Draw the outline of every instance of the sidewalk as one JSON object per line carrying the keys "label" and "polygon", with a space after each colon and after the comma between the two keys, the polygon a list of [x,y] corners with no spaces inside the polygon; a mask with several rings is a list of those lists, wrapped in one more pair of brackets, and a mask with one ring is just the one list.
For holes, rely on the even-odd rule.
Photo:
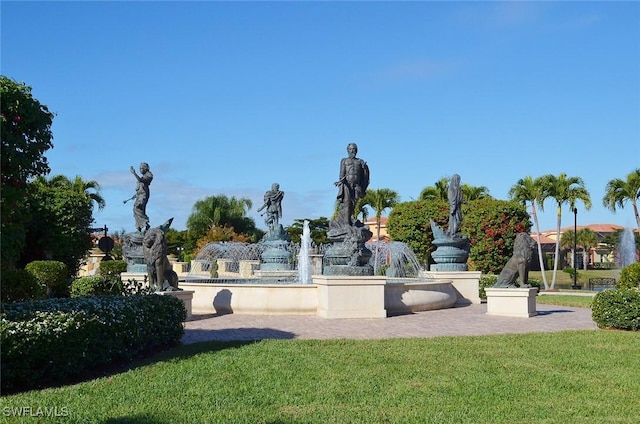
{"label": "sidewalk", "polygon": [[536,305],[538,315],[528,318],[495,316],[486,314],[487,308],[486,304],[474,304],[469,306],[416,313],[385,318],[369,319],[327,319],[315,316],[285,316],[241,315],[233,314],[214,316],[194,316],[194,320],[185,323],[185,334],[181,342],[187,344],[205,341],[222,341],[276,339],[374,339],[477,335],[543,332],[554,332],[568,330],[594,330],[598,328],[591,318],[591,310],[586,308],[575,308],[540,304]]}

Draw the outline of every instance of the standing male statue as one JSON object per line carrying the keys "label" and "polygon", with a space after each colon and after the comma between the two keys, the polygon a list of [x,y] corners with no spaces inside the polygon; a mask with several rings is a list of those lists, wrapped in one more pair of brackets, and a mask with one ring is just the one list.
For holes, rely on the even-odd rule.
{"label": "standing male statue", "polygon": [[337,198],[339,204],[339,208],[337,216],[330,224],[336,230],[354,226],[353,218],[356,202],[364,196],[369,183],[369,169],[367,163],[363,160],[356,157],[358,150],[356,143],[350,143],[347,147],[348,157],[341,159],[340,168],[339,180],[334,183],[340,189]]}
{"label": "standing male statue", "polygon": [[145,232],[150,228],[149,219],[146,213],[146,208],[150,194],[149,187],[153,178],[153,175],[149,169],[149,164],[143,161],[140,165],[140,175],[137,174],[133,166],[131,166],[130,171],[137,178],[136,194],[123,202],[126,203],[127,201],[135,199],[134,203],[133,212],[136,223],[136,227],[139,232]]}
{"label": "standing male statue", "polygon": [[259,212],[265,209],[265,223],[271,233],[278,231],[279,224],[279,220],[282,216],[282,208],[281,203],[284,196],[284,192],[280,190],[280,187],[278,183],[273,183],[271,190],[267,191],[264,196],[264,205],[256,212]]}

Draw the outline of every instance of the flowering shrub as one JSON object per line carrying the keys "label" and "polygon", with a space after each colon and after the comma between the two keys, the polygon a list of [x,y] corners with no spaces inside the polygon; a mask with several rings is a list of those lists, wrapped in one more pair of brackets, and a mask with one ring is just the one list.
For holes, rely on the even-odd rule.
{"label": "flowering shrub", "polygon": [[636,262],[623,268],[620,273],[620,277],[616,283],[616,287],[620,289],[623,288],[636,288],[640,287],[640,262]]}
{"label": "flowering shrub", "polygon": [[80,374],[90,369],[116,361],[129,360],[146,349],[179,342],[184,332],[183,322],[186,318],[186,311],[181,301],[171,296],[148,295],[144,296],[126,296],[85,297],[66,299],[52,299],[30,302],[18,302],[3,305],[0,323],[1,365],[1,390],[22,390],[40,387]]}
{"label": "flowering shrub", "polygon": [[636,331],[640,329],[640,290],[624,288],[620,289],[606,290],[598,293],[594,298],[592,304],[592,318],[599,328],[610,328]]}

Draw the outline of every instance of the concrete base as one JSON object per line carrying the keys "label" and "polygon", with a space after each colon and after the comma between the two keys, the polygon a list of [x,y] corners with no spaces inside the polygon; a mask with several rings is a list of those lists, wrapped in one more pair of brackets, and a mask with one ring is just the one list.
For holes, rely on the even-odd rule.
{"label": "concrete base", "polygon": [[486,288],[485,291],[487,295],[487,314],[494,315],[520,317],[529,317],[537,315],[536,306],[536,302],[537,288]]}
{"label": "concrete base", "polygon": [[313,275],[313,284],[273,284],[248,281],[225,283],[225,279],[215,280],[180,282],[180,288],[195,291],[193,299],[193,311],[197,314],[225,313],[263,315],[315,315],[327,318],[377,318],[392,315],[453,307],[458,299],[458,291],[453,286],[451,281],[417,281],[413,279],[395,280],[391,283],[386,283],[386,277],[336,276]]}
{"label": "concrete base", "polygon": [[154,294],[165,296],[171,296],[175,297],[179,299],[184,303],[185,309],[187,313],[187,317],[186,320],[190,320],[192,317],[192,304],[193,296],[195,292],[190,290],[181,290],[179,291],[173,291],[155,292]]}
{"label": "concrete base", "polygon": [[385,308],[385,289],[386,277],[382,276],[313,276],[313,282],[318,288],[318,306],[317,315],[326,318],[383,318],[387,316]]}
{"label": "concrete base", "polygon": [[458,294],[458,298],[456,302],[456,306],[460,306],[472,304],[480,304],[482,300],[479,293],[479,282],[481,275],[481,271],[428,271],[421,273],[423,277],[439,281],[451,281]]}
{"label": "concrete base", "polygon": [[194,297],[193,309],[196,313],[207,314],[215,313],[220,314],[229,314],[282,315],[316,315],[318,303],[316,286],[309,284],[305,285],[295,284],[225,284],[220,282],[214,283],[196,283],[182,282],[178,285],[184,289],[197,291]]}

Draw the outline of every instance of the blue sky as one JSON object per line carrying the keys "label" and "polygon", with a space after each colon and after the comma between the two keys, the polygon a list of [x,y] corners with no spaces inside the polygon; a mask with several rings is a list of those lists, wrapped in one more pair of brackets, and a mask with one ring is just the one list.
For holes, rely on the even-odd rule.
{"label": "blue sky", "polygon": [[[510,187],[522,177],[564,173],[583,178],[594,204],[589,212],[578,202],[578,224],[605,223],[634,226],[631,204],[613,214],[601,205],[606,183],[640,167],[640,2],[19,2],[1,1],[1,73],[32,87],[34,96],[56,113],[53,128],[55,147],[46,153],[52,173],[98,181],[108,206],[95,214],[96,225],[133,232],[132,203],[122,203],[134,193],[135,181],[128,168],[148,161],[154,174],[148,211],[153,227],[174,216],[174,229],[184,229],[194,201],[213,195],[247,197],[254,203],[250,215],[261,229],[267,228],[258,213],[264,192],[276,181],[284,192],[283,225],[297,219],[332,215],[339,164],[349,142],[356,142],[371,171],[371,187],[396,189],[404,202],[418,197],[421,189],[458,172],[464,183],[487,187],[492,196],[505,200]],[[549,200],[539,218],[542,229],[556,228],[555,205]],[[562,226],[573,226],[573,215],[565,205]]]}

